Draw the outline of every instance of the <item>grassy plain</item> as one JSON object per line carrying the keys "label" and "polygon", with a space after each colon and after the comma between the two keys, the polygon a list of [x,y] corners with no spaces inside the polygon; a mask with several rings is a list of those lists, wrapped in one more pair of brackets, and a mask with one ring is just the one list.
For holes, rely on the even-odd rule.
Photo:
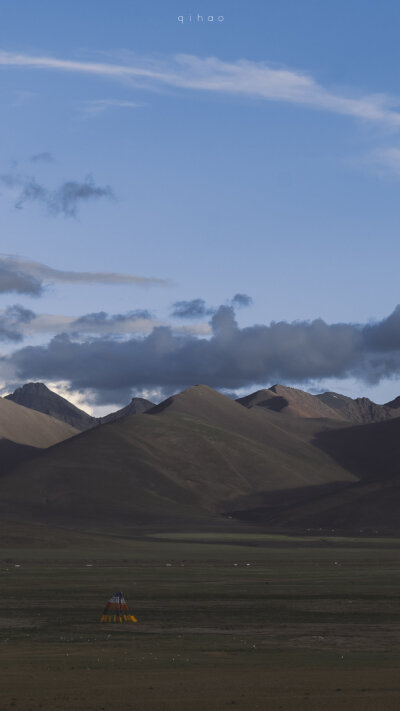
{"label": "grassy plain", "polygon": [[[128,711],[209,711],[232,708],[242,711],[398,711],[400,704],[400,540],[270,536],[261,534],[165,533],[134,539],[94,536],[16,525],[3,528],[0,555],[1,606],[0,611],[0,708],[27,711]],[[102,625],[98,622],[109,595],[122,588],[133,613],[140,619],[137,625]]]}

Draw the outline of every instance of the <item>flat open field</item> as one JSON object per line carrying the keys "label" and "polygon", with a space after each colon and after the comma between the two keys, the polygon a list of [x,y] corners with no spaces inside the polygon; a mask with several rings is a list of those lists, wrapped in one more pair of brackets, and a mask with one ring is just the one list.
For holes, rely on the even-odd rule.
{"label": "flat open field", "polygon": [[[212,711],[219,709],[290,711],[397,711],[400,707],[400,541],[383,539],[291,538],[252,534],[167,534],[133,540],[90,536],[14,526],[3,531],[0,555],[1,606],[0,611],[0,709],[31,711],[91,710],[98,711]],[[100,625],[99,620],[108,597],[121,588],[133,613],[140,619],[137,625]]]}

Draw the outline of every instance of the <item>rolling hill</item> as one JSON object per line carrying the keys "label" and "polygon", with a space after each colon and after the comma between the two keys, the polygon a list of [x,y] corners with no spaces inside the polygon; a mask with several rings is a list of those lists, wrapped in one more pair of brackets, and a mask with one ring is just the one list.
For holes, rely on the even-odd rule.
{"label": "rolling hill", "polygon": [[277,384],[267,389],[260,390],[238,399],[239,403],[248,408],[258,407],[285,415],[290,415],[296,418],[326,420],[331,421],[336,420],[343,425],[347,423],[356,424],[367,424],[386,420],[400,416],[400,397],[384,405],[379,405],[366,398],[359,398],[353,399],[347,396],[332,392],[325,392],[316,396],[298,389]]}
{"label": "rolling hill", "polygon": [[41,413],[33,411],[12,402],[4,398],[0,398],[0,472],[3,476],[9,468],[19,462],[35,455],[43,449],[77,434],[77,430],[65,423]]}
{"label": "rolling hill", "polygon": [[[387,532],[400,531],[397,514],[400,503],[400,420],[395,407],[370,404],[362,399],[354,401],[344,396],[322,398],[291,388],[274,386],[235,401],[204,385],[189,388],[138,415],[137,406],[149,407],[152,403],[135,401],[110,417],[108,421],[72,437],[76,430],[52,430],[68,426],[52,418],[3,399],[4,427],[14,424],[15,432],[3,430],[14,446],[22,447],[24,460],[0,477],[0,512],[4,520],[34,524],[41,523],[81,530],[130,533],[144,527],[184,529],[235,525],[238,520],[272,530],[336,529],[357,532],[360,528]],[[381,418],[378,422],[354,425],[354,420],[371,417]],[[327,403],[340,399],[340,405]],[[17,440],[23,431],[25,439]]]}
{"label": "rolling hill", "polygon": [[99,530],[132,529],[140,525],[175,526],[209,520],[233,510],[247,508],[264,501],[271,492],[287,492],[310,487],[342,484],[357,480],[324,452],[265,419],[262,413],[249,410],[227,397],[205,386],[195,386],[153,408],[146,414],[130,416],[85,432],[70,440],[50,448],[31,462],[22,464],[0,482],[0,497],[3,516]]}
{"label": "rolling hill", "polygon": [[248,408],[260,407],[287,415],[291,415],[295,417],[340,420],[345,419],[340,412],[326,404],[315,396],[301,390],[276,384],[268,389],[263,389],[239,399],[238,402]]}

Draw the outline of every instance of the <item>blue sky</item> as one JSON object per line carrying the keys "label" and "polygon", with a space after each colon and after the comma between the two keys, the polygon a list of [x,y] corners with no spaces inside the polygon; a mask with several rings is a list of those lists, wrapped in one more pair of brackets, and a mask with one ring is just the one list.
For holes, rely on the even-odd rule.
{"label": "blue sky", "polygon": [[[400,320],[388,320],[398,303],[400,149],[399,2],[362,0],[330,3],[295,0],[168,2],[60,2],[0,0],[0,127],[3,137],[0,171],[0,225],[6,277],[0,296],[1,381],[5,390],[24,380],[46,380],[106,409],[136,393],[164,394],[202,377],[213,386],[239,392],[279,381],[312,389],[334,388],[354,396],[366,394],[382,402],[398,395]],[[234,309],[237,327],[224,351],[212,320],[221,306],[226,326]],[[68,362],[58,333],[68,340],[69,358],[99,360],[98,378]],[[316,319],[347,326],[345,331],[325,331],[335,343],[335,359],[325,337],[307,326]],[[40,280],[41,290],[8,288],[10,273]],[[204,309],[188,309],[186,318],[174,315],[174,302],[204,300]],[[382,338],[366,343],[365,326],[380,323]],[[267,328],[280,321],[298,325],[279,337]],[[100,368],[124,374],[103,382]],[[252,297],[245,306],[231,301],[237,293]],[[120,274],[140,276],[144,281],[119,278]],[[101,313],[109,315],[81,321],[80,317]],[[171,358],[181,368],[179,377],[171,368]],[[162,355],[151,364],[150,349]],[[6,312],[15,303],[26,311]],[[353,345],[343,343],[349,328]],[[307,365],[296,368],[289,358]]]}

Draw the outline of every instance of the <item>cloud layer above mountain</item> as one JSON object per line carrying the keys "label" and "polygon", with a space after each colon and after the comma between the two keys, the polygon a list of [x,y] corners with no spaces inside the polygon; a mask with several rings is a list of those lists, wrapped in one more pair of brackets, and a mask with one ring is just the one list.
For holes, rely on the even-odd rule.
{"label": "cloud layer above mountain", "polygon": [[199,337],[189,333],[180,333],[167,326],[156,326],[148,335],[121,340],[106,336],[77,339],[67,334],[56,335],[47,346],[29,346],[20,349],[2,362],[12,367],[20,380],[40,379],[68,381],[75,390],[89,390],[95,392],[98,403],[127,402],[133,389],[159,388],[165,393],[197,383],[204,383],[217,388],[235,389],[255,385],[266,385],[276,381],[306,383],[312,380],[331,377],[342,378],[354,376],[371,383],[400,374],[400,306],[388,317],[379,322],[364,325],[345,323],[328,324],[320,319],[292,323],[282,322],[240,328],[236,321],[233,306],[221,306],[211,318],[211,337]]}

